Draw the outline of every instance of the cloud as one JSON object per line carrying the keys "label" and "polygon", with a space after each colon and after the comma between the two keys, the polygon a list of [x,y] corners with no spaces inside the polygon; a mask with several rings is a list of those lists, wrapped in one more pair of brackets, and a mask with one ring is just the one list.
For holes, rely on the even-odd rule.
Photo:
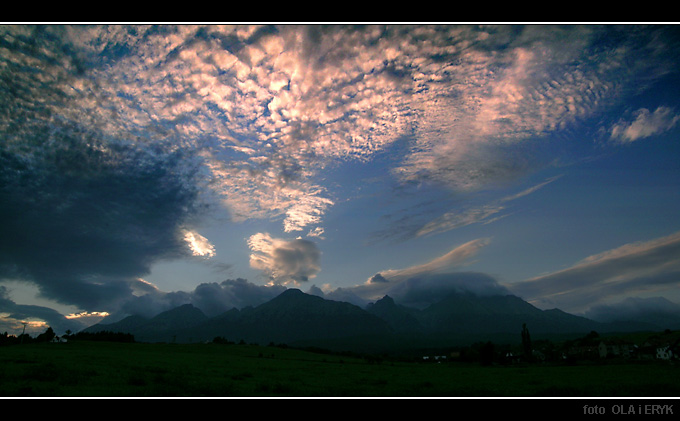
{"label": "cloud", "polygon": [[417,236],[424,236],[447,231],[483,221],[504,210],[503,206],[488,205],[482,207],[466,209],[460,212],[448,212],[427,223],[414,234]]}
{"label": "cloud", "polygon": [[396,296],[401,296],[406,290],[420,286],[427,288],[443,283],[443,287],[459,288],[463,285],[451,279],[463,279],[465,275],[460,276],[451,274],[453,270],[470,263],[470,259],[489,243],[490,239],[477,239],[458,246],[446,253],[425,263],[401,269],[390,269],[381,271],[371,277],[363,284],[346,289],[345,294],[351,294],[364,300],[373,301],[381,298],[385,295],[389,295],[396,300]]}
{"label": "cloud", "polygon": [[567,269],[534,278],[508,286],[515,294],[541,307],[557,307],[566,311],[582,312],[595,305],[606,304],[606,300],[610,300],[636,294],[669,291],[677,288],[680,277],[680,232],[646,242],[628,244],[587,258]]}
{"label": "cloud", "polygon": [[250,306],[256,306],[270,300],[284,291],[286,287],[279,285],[262,286],[251,283],[244,279],[239,278],[234,280],[229,279],[219,283],[200,283],[191,294],[190,302],[201,310],[210,317],[217,315],[233,308],[241,309]]}
{"label": "cloud", "polygon": [[24,305],[16,304],[10,297],[10,291],[7,287],[0,285],[0,332],[6,332],[9,334],[17,335],[21,334],[24,328],[24,323],[27,323],[25,332],[33,336],[44,332],[48,326],[52,327],[55,331],[63,332],[70,329],[71,331],[75,332],[88,325],[80,323],[76,320],[68,318],[53,309],[41,306],[33,305]]}
{"label": "cloud", "polygon": [[[191,178],[183,175],[190,157],[182,152],[161,154],[142,149],[92,143],[93,139],[65,134],[43,143],[23,155],[14,149],[11,142],[0,145],[0,195],[2,203],[0,207],[0,277],[8,279],[25,279],[36,284],[43,295],[59,302],[76,305],[87,311],[108,311],[108,306],[131,293],[131,286],[139,276],[149,273],[151,265],[159,260],[181,258],[189,255],[189,250],[183,240],[182,229],[196,216],[197,194]],[[35,135],[50,136],[46,131]]]}
{"label": "cloud", "polygon": [[451,272],[453,273],[430,274],[420,274],[393,285],[386,293],[400,304],[412,307],[423,308],[439,301],[449,295],[455,293],[471,293],[477,295],[504,295],[509,293],[507,289],[499,284],[496,279],[486,274],[474,272]]}
{"label": "cloud", "polygon": [[500,200],[502,202],[506,202],[515,200],[531,194],[549,184],[557,180],[562,177],[562,175],[558,175],[549,178],[542,182],[528,188],[513,195],[505,197]]}
{"label": "cloud", "polygon": [[213,245],[203,236],[195,232],[188,230],[184,230],[184,239],[187,243],[191,250],[194,256],[211,257],[215,255],[215,250]]}
{"label": "cloud", "polygon": [[658,317],[658,321],[663,324],[668,323],[668,316],[674,317],[676,320],[680,319],[680,305],[672,302],[662,297],[643,298],[639,297],[629,297],[617,303],[598,305],[594,306],[584,313],[584,317],[603,322],[630,321],[628,320],[654,322],[656,317]]}
{"label": "cloud", "polygon": [[[527,173],[536,163],[523,147],[524,141],[559,130],[593,114],[615,99],[626,82],[641,74],[650,79],[666,71],[663,50],[658,47],[665,26],[642,30],[606,26],[424,25],[279,25],[10,25],[0,30],[3,83],[0,125],[9,142],[25,142],[25,135],[40,128],[39,121],[48,120],[50,132],[97,127],[102,139],[114,139],[131,145],[192,150],[201,166],[202,187],[212,192],[237,220],[253,218],[282,218],[286,233],[314,229],[335,201],[318,182],[327,168],[349,160],[368,161],[401,139],[410,138],[408,151],[391,171],[402,182],[442,184],[450,189],[468,191],[508,182]],[[653,55],[654,65],[629,58]]]}
{"label": "cloud", "polygon": [[[138,315],[149,318],[155,316],[164,311],[170,310],[184,304],[191,304],[203,311],[208,317],[214,317],[232,309],[242,309],[246,307],[259,305],[273,298],[283,292],[287,287],[280,285],[258,285],[241,278],[227,279],[221,282],[213,282],[201,283],[190,291],[162,291],[147,282],[149,288],[126,298],[115,310],[108,314],[105,323],[113,322],[130,315]],[[80,323],[82,328],[98,322],[104,317],[99,316],[90,318],[85,317],[78,320],[73,316],[72,321]]]}
{"label": "cloud", "polygon": [[381,271],[379,274],[383,279],[388,279],[391,281],[399,281],[411,278],[416,276],[449,270],[453,267],[459,266],[469,262],[469,258],[475,255],[485,246],[489,244],[490,239],[477,239],[456,247],[447,253],[428,262],[420,265],[416,265],[402,269],[394,269]]}
{"label": "cloud", "polygon": [[[426,60],[427,66],[420,67],[424,88],[419,95],[418,123],[414,130],[413,147],[400,166],[394,170],[396,175],[405,181],[438,183],[456,191],[478,191],[517,179],[543,163],[523,146],[530,140],[543,139],[550,135],[572,127],[618,101],[621,95],[641,86],[672,69],[672,60],[663,57],[658,42],[665,28],[659,27],[659,34],[650,32],[644,35],[634,27],[573,26],[569,27],[537,26],[531,27],[503,26],[454,28],[437,38],[435,28],[428,27],[430,43],[422,51],[421,59],[438,52],[440,66]],[[643,55],[655,59],[644,62],[632,59]],[[649,65],[653,62],[662,65],[657,68]],[[641,85],[631,87],[633,79]],[[631,37],[623,33],[630,29]]]}
{"label": "cloud", "polygon": [[268,233],[259,233],[249,237],[248,244],[252,252],[250,259],[250,266],[263,272],[273,283],[295,283],[306,282],[315,276],[320,270],[320,261],[321,253],[315,243],[309,240],[299,239],[288,240],[271,237]]}
{"label": "cloud", "polygon": [[647,108],[642,108],[638,110],[633,114],[634,120],[630,121],[621,120],[611,128],[611,139],[623,143],[629,143],[634,141],[663,133],[668,131],[675,127],[680,119],[680,115],[673,110],[667,107],[660,106],[654,112],[650,112]]}
{"label": "cloud", "polygon": [[459,210],[447,212],[426,223],[413,234],[417,237],[425,236],[444,232],[477,223],[490,223],[503,217],[506,215],[496,215],[507,209],[507,202],[513,201],[529,195],[560,178],[562,176],[555,176],[513,195],[504,197],[492,203],[479,206],[474,206]]}

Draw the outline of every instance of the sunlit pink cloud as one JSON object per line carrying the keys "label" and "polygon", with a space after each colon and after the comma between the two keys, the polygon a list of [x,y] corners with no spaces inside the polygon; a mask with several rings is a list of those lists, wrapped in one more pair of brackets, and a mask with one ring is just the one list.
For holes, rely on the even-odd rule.
{"label": "sunlit pink cloud", "polygon": [[[79,64],[75,60],[35,63],[19,51],[5,51],[5,57],[28,66],[43,66],[40,74],[23,85],[35,90],[37,101],[50,110],[52,118],[97,127],[115,142],[203,150],[210,186],[236,218],[283,217],[286,232],[310,230],[322,224],[325,211],[336,201],[320,188],[314,177],[322,176],[325,169],[347,160],[369,160],[405,136],[411,139],[410,148],[390,173],[400,181],[435,182],[455,190],[471,191],[524,175],[530,168],[504,154],[505,148],[568,126],[581,118],[588,118],[614,99],[629,75],[640,71],[625,60],[646,46],[618,46],[616,50],[588,49],[591,37],[596,38],[598,27],[525,27],[519,36],[511,25],[365,25],[359,29],[346,26],[282,25],[277,27],[243,25],[126,26],[127,25],[57,26],[45,30],[57,32],[77,53],[78,60],[90,65],[82,75],[70,71]],[[50,95],[40,77],[49,78],[49,86],[60,101],[41,101],[37,99]],[[4,29],[7,37],[29,30],[21,26]],[[282,182],[287,167],[295,169],[295,178]]]}

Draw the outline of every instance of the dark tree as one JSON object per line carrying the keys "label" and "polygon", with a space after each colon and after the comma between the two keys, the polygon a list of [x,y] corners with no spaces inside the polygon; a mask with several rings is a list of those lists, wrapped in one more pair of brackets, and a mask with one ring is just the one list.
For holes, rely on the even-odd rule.
{"label": "dark tree", "polygon": [[481,364],[487,366],[492,364],[494,360],[495,352],[495,347],[493,343],[489,341],[483,345],[480,349],[479,357]]}
{"label": "dark tree", "polygon": [[40,334],[36,339],[37,342],[48,342],[52,340],[56,335],[52,328],[50,327],[49,326],[45,332]]}
{"label": "dark tree", "polygon": [[525,360],[531,360],[532,356],[532,346],[530,334],[525,322],[524,322],[521,334],[522,338],[522,344]]}

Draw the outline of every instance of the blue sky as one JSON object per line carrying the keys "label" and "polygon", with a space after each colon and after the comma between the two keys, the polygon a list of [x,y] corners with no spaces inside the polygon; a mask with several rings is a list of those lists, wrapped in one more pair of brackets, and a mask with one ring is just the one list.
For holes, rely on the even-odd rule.
{"label": "blue sky", "polygon": [[0,157],[2,161],[0,215],[0,331],[16,332],[26,320],[38,332],[47,325],[74,330],[99,321],[104,313],[117,317],[135,312],[149,315],[190,301],[211,316],[230,308],[261,303],[289,287],[362,305],[388,294],[404,304],[458,289],[516,294],[537,306],[591,315],[661,298],[680,304],[680,209],[678,29],[675,25],[296,25],[18,25],[0,27]]}

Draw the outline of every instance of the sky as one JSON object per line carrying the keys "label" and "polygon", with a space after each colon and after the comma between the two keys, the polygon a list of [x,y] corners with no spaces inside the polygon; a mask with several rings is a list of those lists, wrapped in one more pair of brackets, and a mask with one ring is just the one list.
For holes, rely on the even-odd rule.
{"label": "sky", "polygon": [[610,24],[226,24],[8,24],[0,27],[0,332],[41,332],[49,325],[60,333],[132,314],[151,315],[190,302],[209,315],[265,302],[288,288],[362,305],[389,295],[398,303],[423,307],[451,291],[515,294],[541,309],[559,308],[570,313],[601,317],[643,306],[680,305],[680,65],[680,28],[674,25]]}

